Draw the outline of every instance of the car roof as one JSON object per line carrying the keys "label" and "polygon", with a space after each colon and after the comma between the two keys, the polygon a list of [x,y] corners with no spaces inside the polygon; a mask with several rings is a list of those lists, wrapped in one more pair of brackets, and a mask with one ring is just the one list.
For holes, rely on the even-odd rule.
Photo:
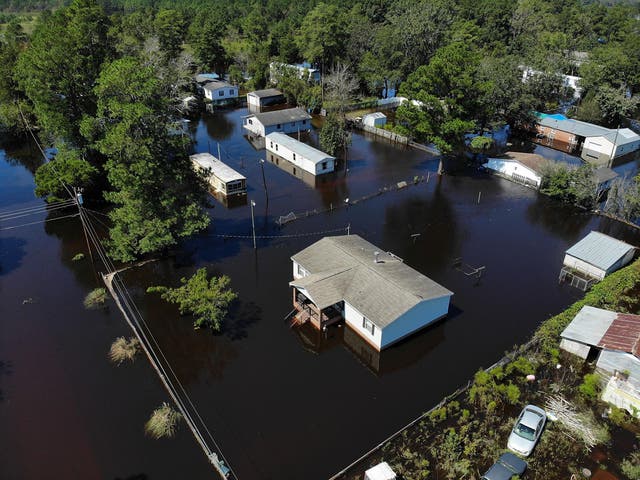
{"label": "car roof", "polygon": [[514,473],[519,475],[523,473],[527,467],[527,463],[522,459],[513,453],[509,452],[506,452],[499,457],[498,461],[508,466],[512,469]]}
{"label": "car roof", "polygon": [[501,455],[498,460],[481,478],[484,480],[510,480],[513,475],[521,475],[525,470],[527,466],[527,463],[512,453],[508,452]]}
{"label": "car roof", "polygon": [[537,427],[538,423],[543,416],[541,413],[533,409],[526,407],[524,410],[522,418],[520,423],[525,425],[533,429]]}

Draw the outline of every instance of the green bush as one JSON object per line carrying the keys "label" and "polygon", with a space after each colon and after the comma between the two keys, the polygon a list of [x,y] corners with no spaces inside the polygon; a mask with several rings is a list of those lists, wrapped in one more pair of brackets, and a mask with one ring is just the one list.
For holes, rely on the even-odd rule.
{"label": "green bush", "polygon": [[594,400],[598,397],[600,390],[600,377],[596,374],[586,374],[583,378],[583,383],[579,386],[579,390],[587,399]]}

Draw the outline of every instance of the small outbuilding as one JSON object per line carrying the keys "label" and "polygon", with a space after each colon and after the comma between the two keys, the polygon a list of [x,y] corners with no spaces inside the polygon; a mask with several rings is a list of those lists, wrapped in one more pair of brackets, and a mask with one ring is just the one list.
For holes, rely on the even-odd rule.
{"label": "small outbuilding", "polygon": [[364,480],[396,480],[397,477],[395,473],[388,464],[387,462],[382,462],[365,471]]}
{"label": "small outbuilding", "polygon": [[333,172],[335,168],[335,157],[329,155],[289,136],[283,133],[278,132],[274,132],[266,135],[266,147],[267,151],[280,156],[309,173],[316,175]]}
{"label": "small outbuilding", "polygon": [[385,126],[387,122],[387,116],[381,112],[376,112],[374,113],[367,114],[362,117],[362,121],[364,125],[374,127],[381,128]]}
{"label": "small outbuilding", "polygon": [[379,351],[390,346],[447,315],[452,292],[405,264],[402,259],[373,245],[357,235],[325,237],[291,257],[293,264],[293,306],[297,311],[296,318],[299,323],[309,322],[319,330],[342,320],[375,349]]}
{"label": "small outbuilding", "polygon": [[235,86],[223,81],[216,80],[205,83],[202,87],[205,97],[215,103],[228,102],[229,100],[238,98],[238,88]]}
{"label": "small outbuilding", "polygon": [[560,276],[561,281],[571,276],[578,277],[580,276],[597,281],[601,280],[607,275],[621,268],[632,260],[636,251],[636,247],[599,232],[592,231],[585,237],[566,251]]}
{"label": "small outbuilding", "polygon": [[293,108],[261,113],[257,113],[243,117],[243,127],[256,135],[263,137],[273,132],[292,133],[307,131],[311,130],[311,115],[299,108]]}
{"label": "small outbuilding", "polygon": [[259,107],[263,107],[282,104],[286,102],[284,94],[280,90],[273,88],[268,89],[258,90],[247,93],[247,102],[248,106]]}
{"label": "small outbuilding", "polygon": [[190,156],[194,168],[207,173],[207,179],[213,191],[224,196],[241,195],[246,195],[246,178],[242,175],[209,153],[199,153]]}
{"label": "small outbuilding", "polygon": [[561,334],[560,348],[588,360],[596,360],[596,369],[611,376],[608,380],[602,395],[602,399],[631,412],[640,411],[640,315],[623,314],[585,305]]}

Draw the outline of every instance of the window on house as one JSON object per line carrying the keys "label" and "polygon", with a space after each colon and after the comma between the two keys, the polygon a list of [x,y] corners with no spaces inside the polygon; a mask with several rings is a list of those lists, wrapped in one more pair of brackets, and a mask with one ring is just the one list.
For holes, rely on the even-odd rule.
{"label": "window on house", "polygon": [[325,161],[326,162],[322,162],[322,170],[326,170],[327,168],[327,162]]}
{"label": "window on house", "polygon": [[306,120],[302,120],[302,125],[306,125]]}
{"label": "window on house", "polygon": [[281,129],[281,124],[277,124],[277,129]]}
{"label": "window on house", "polygon": [[278,151],[278,144],[275,145],[275,150]]}
{"label": "window on house", "polygon": [[295,176],[297,173],[297,171],[295,167],[293,169],[293,175]]}
{"label": "window on house", "polygon": [[297,267],[297,274],[302,277],[306,276],[307,274],[306,270],[298,264]]}
{"label": "window on house", "polygon": [[219,96],[222,97],[224,96],[224,92],[222,89],[219,93]]}
{"label": "window on house", "polygon": [[363,316],[363,318],[362,327],[369,332],[373,336],[375,332],[375,326],[370,320]]}
{"label": "window on house", "polygon": [[295,126],[295,122],[293,122],[292,121],[291,126]]}
{"label": "window on house", "polygon": [[251,125],[253,125],[252,119],[248,119],[248,123]]}
{"label": "window on house", "polygon": [[293,153],[293,158],[294,162],[296,159],[296,155],[297,154]]}
{"label": "window on house", "polygon": [[273,148],[274,146],[272,140],[270,143],[270,148]]}
{"label": "window on house", "polygon": [[233,96],[234,94],[234,90],[229,90],[229,95]]}

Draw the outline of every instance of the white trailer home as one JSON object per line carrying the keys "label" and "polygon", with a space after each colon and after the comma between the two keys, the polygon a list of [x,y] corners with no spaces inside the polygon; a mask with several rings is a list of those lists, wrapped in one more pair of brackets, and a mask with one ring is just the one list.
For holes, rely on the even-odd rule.
{"label": "white trailer home", "polygon": [[238,87],[223,81],[214,80],[206,83],[202,87],[205,97],[215,103],[226,102],[232,99],[238,98]]}
{"label": "white trailer home", "polygon": [[333,172],[335,168],[335,157],[329,155],[306,144],[279,132],[273,132],[266,136],[266,150],[280,156],[307,172],[316,175]]}
{"label": "white trailer home", "polygon": [[213,191],[224,196],[239,195],[246,195],[246,178],[242,175],[209,153],[199,153],[190,156],[194,168],[207,173],[207,179]]}

